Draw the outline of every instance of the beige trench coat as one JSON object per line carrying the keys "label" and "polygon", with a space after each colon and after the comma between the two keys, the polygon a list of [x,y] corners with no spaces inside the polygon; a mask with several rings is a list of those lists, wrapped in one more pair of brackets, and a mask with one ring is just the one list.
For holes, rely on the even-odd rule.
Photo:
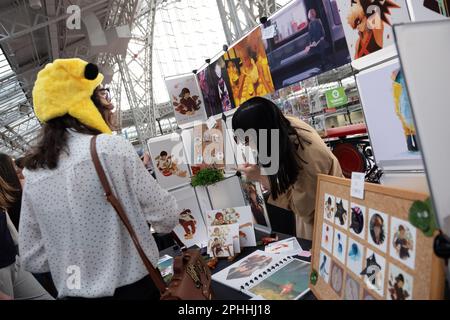
{"label": "beige trench coat", "polygon": [[317,178],[319,174],[325,174],[339,177],[343,177],[342,171],[339,163],[337,159],[322,139],[312,127],[297,118],[287,117],[293,126],[297,131],[302,141],[304,148],[298,147],[298,155],[307,163],[299,162],[302,168],[298,176],[296,183],[289,188],[284,194],[279,195],[275,201],[270,195],[269,202],[271,204],[294,212],[296,217],[296,227],[297,237],[305,239],[312,240],[313,234],[316,197]]}

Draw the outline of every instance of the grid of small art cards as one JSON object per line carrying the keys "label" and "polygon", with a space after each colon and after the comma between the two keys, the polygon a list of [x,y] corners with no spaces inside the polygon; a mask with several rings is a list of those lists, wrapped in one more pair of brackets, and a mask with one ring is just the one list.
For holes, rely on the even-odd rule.
{"label": "grid of small art cards", "polygon": [[433,237],[428,238],[408,221],[409,210],[414,201],[427,199],[427,195],[383,187],[378,185],[366,184],[364,200],[350,198],[350,180],[325,176],[320,176],[318,198],[317,202],[312,265],[318,276],[317,283],[309,285],[319,299],[367,300],[372,299],[403,300],[433,298],[433,285],[440,273],[435,269],[439,264],[433,254]]}

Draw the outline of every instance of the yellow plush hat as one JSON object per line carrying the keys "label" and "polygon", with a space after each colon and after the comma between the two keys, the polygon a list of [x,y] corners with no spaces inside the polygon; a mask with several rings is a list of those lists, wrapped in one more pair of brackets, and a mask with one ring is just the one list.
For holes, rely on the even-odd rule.
{"label": "yellow plush hat", "polygon": [[100,85],[104,79],[103,75],[99,72],[97,66],[77,58],[72,59],[57,59],[52,63],[47,64],[44,69],[39,72],[33,90],[33,101],[35,113],[38,119],[43,122],[68,114],[78,120],[85,125],[110,135],[111,131],[93,102],[91,98],[96,87]]}

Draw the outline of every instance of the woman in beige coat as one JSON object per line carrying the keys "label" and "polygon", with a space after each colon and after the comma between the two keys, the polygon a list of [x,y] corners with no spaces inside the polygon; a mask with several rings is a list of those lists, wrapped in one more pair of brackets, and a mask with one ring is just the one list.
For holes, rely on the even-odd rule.
{"label": "woman in beige coat", "polygon": [[[314,129],[299,119],[292,117],[285,117],[273,102],[264,98],[256,97],[247,101],[235,112],[232,122],[233,129],[237,138],[257,151],[260,156],[258,160],[259,165],[245,164],[239,168],[249,179],[260,182],[264,188],[272,191],[268,203],[294,212],[297,224],[296,228],[298,237],[311,240],[313,231],[316,198],[317,176],[323,174],[342,177],[342,172],[338,161]],[[256,139],[251,139],[250,129],[257,130]],[[269,155],[270,162],[263,159],[264,155]],[[266,128],[267,139],[262,137],[263,132]],[[278,131],[278,136],[273,135]]]}

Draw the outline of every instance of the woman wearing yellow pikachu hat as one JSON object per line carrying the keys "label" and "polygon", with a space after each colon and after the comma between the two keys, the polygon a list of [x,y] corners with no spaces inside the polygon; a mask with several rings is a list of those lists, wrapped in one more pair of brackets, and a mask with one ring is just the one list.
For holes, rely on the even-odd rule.
{"label": "woman wearing yellow pikachu hat", "polygon": [[159,253],[149,228],[148,223],[158,232],[164,233],[172,231],[178,221],[175,198],[159,186],[144,167],[131,144],[121,137],[111,135],[112,107],[107,90],[101,86],[103,79],[96,66],[79,59],[57,59],[39,72],[33,91],[33,99],[36,116],[43,124],[37,146],[26,156],[24,173],[26,180],[24,188],[20,226],[19,245],[24,268],[33,273],[51,273],[59,298],[158,299],[159,295],[127,231],[114,209],[107,201],[91,157],[90,144],[92,137],[96,135],[96,149],[110,185],[123,207],[145,253],[153,265],[157,265]]}

